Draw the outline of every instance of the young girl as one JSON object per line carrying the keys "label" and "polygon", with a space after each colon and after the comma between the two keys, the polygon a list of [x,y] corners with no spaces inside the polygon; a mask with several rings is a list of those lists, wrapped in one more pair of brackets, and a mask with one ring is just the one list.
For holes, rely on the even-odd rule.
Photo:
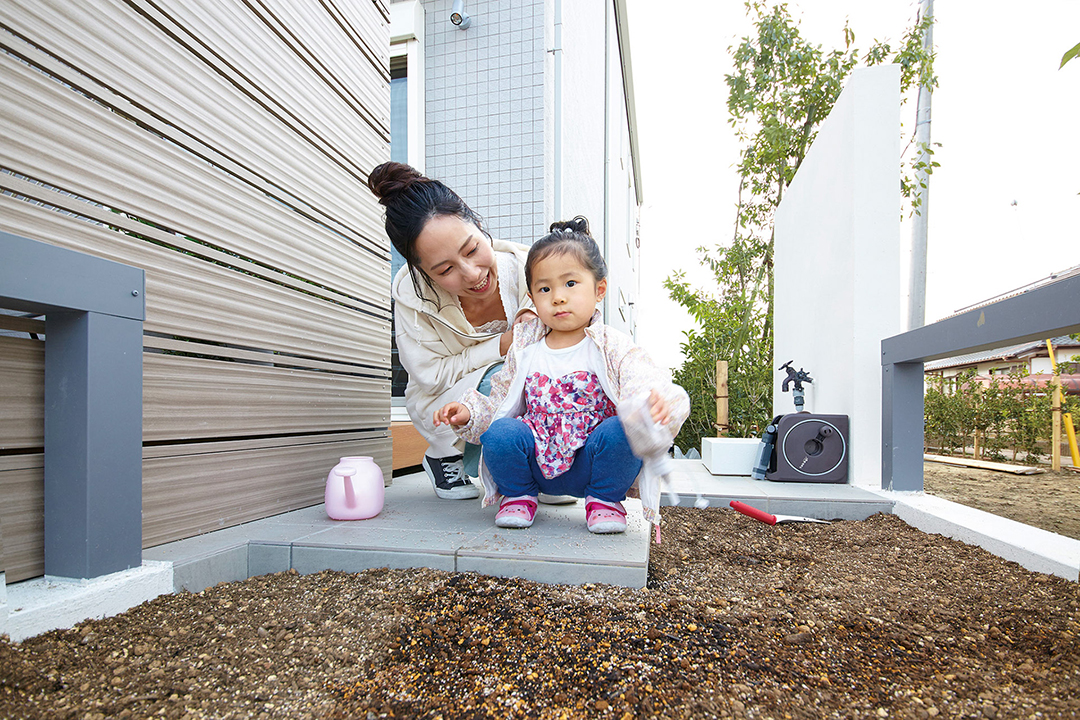
{"label": "young girl", "polygon": [[[449,424],[467,442],[480,442],[484,453],[479,473],[485,489],[484,507],[502,498],[495,525],[510,528],[524,528],[532,525],[539,493],[585,497],[587,529],[595,533],[625,532],[627,515],[621,502],[634,485],[643,463],[633,454],[615,409],[618,403],[648,394],[651,418],[674,437],[689,413],[689,397],[626,335],[603,324],[596,306],[607,292],[606,264],[581,215],[572,221],[552,223],[551,232],[532,245],[525,264],[526,283],[538,317],[518,324],[503,368],[493,378],[489,397],[471,390],[458,402],[450,402],[434,413],[434,425]],[[655,487],[651,497],[642,497],[646,520],[658,524],[659,488]]]}

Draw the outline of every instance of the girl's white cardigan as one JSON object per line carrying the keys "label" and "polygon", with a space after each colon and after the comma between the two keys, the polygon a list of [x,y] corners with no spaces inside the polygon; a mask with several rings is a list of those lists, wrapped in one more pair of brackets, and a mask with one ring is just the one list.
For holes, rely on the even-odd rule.
{"label": "girl's white cardigan", "polygon": [[[597,344],[604,358],[604,373],[598,378],[606,394],[617,406],[625,400],[656,390],[669,403],[671,422],[662,428],[674,439],[690,412],[690,403],[686,391],[672,382],[667,371],[656,366],[645,352],[628,335],[605,325],[597,310],[585,331],[588,338]],[[470,419],[468,423],[455,429],[459,436],[475,444],[494,420],[504,417],[518,417],[523,413],[525,373],[517,369],[530,367],[532,354],[549,329],[538,319],[534,318],[515,325],[513,342],[506,356],[505,364],[492,378],[490,395],[486,396],[474,390],[468,392],[460,401],[470,409]],[[660,487],[658,483],[650,482],[648,487],[642,487],[640,474],[630,492],[641,497],[644,517],[650,523],[659,524]],[[497,487],[485,463],[481,460],[480,476],[485,492],[481,506],[486,507],[500,499]]]}

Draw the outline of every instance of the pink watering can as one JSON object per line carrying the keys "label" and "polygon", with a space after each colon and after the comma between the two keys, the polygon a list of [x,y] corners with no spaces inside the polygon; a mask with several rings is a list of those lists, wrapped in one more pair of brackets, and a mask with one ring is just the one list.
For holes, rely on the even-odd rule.
{"label": "pink watering can", "polygon": [[355,520],[373,518],[381,512],[384,502],[384,479],[380,467],[374,462],[372,457],[342,457],[339,462],[330,472],[327,478],[325,493],[325,508],[329,517],[336,520]]}

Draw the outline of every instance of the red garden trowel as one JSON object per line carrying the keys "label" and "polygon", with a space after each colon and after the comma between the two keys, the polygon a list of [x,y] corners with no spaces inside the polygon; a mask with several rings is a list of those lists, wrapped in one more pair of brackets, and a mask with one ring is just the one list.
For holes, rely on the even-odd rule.
{"label": "red garden trowel", "polygon": [[739,501],[733,501],[729,503],[733,509],[739,512],[769,525],[774,525],[783,523],[798,522],[828,524],[831,522],[828,521],[805,517],[781,515],[774,515],[745,504]]}

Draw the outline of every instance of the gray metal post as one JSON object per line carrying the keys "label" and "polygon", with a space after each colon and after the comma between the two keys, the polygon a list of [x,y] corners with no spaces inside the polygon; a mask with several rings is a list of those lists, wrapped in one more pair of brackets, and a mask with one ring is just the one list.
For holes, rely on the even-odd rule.
{"label": "gray metal post", "polygon": [[884,365],[882,380],[882,489],[896,491],[921,492],[923,487],[924,417],[924,363],[900,363]]}
{"label": "gray metal post", "polygon": [[44,504],[45,510],[45,573],[50,576],[89,578],[141,565],[142,525],[141,511],[142,383],[142,322],[93,312],[49,313],[46,320]]}
{"label": "gray metal post", "polygon": [[997,348],[1024,342],[1080,332],[1080,322],[1076,302],[1080,295],[1080,275],[1063,278],[1049,284],[883,340],[881,344],[883,376],[882,457],[882,488],[898,491],[923,491],[922,457],[923,453],[924,395],[923,363],[936,359]]}
{"label": "gray metal post", "polygon": [[145,318],[145,272],[136,268],[0,231],[0,307],[46,314],[44,463],[45,539],[45,571],[46,575],[86,579],[141,565],[142,413],[142,323]]}

